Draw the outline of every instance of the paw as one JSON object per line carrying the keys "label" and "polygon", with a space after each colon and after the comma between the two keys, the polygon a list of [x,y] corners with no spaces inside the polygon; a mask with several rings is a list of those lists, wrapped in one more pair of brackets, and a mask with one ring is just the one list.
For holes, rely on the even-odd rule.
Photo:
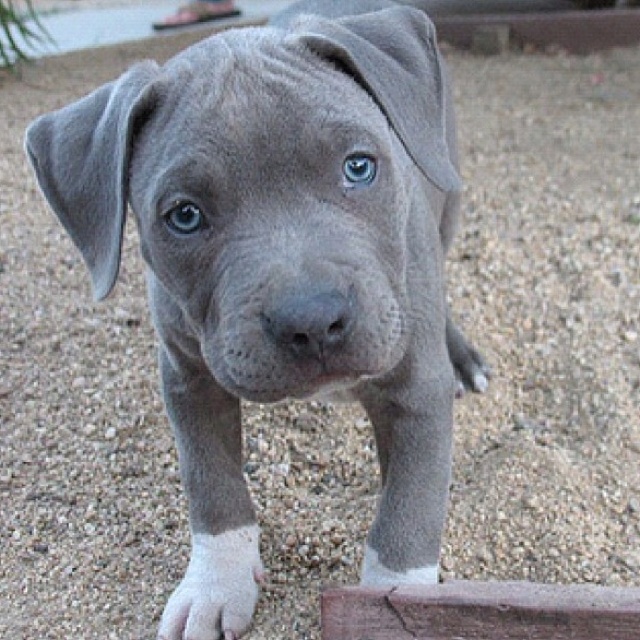
{"label": "paw", "polygon": [[460,398],[468,391],[479,393],[485,393],[488,388],[491,375],[490,369],[480,354],[474,348],[470,348],[467,356],[462,362],[454,363],[454,369],[456,377],[456,397]]}
{"label": "paw", "polygon": [[259,527],[254,525],[216,535],[194,534],[191,559],[183,580],[171,596],[163,614],[157,640],[238,640],[249,628],[259,593],[259,583],[262,579],[263,569],[259,554]]}
{"label": "paw", "polygon": [[470,344],[462,333],[449,319],[447,325],[447,345],[451,362],[454,368],[457,384],[456,397],[461,397],[467,391],[472,391],[478,393],[483,393],[487,391],[491,374],[490,368],[480,353]]}
{"label": "paw", "polygon": [[434,585],[438,583],[439,577],[439,565],[434,565],[410,569],[404,572],[398,572],[390,569],[383,565],[379,559],[378,554],[373,548],[368,545],[365,550],[364,560],[361,573],[361,585],[367,586],[378,587],[376,586],[393,587],[401,585]]}

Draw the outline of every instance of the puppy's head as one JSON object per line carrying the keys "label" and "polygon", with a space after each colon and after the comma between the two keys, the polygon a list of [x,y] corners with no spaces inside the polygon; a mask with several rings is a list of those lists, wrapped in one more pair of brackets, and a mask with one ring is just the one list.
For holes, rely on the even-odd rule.
{"label": "puppy's head", "polygon": [[[266,29],[227,32],[190,48],[161,68],[146,62],[72,106],[38,120],[28,131],[27,148],[45,195],[81,251],[92,275],[96,297],[105,297],[117,277],[125,210],[129,202],[138,223],[143,254],[157,282],[181,309],[212,373],[227,390],[245,398],[266,401],[297,397],[383,375],[402,359],[406,344],[408,302],[406,298],[407,220],[413,208],[412,188],[419,170],[443,190],[456,186],[444,139],[441,79],[429,23],[421,13],[397,8],[383,16],[350,18],[339,22],[308,17],[290,31]],[[412,74],[421,51],[430,83],[428,96],[417,101],[406,77],[394,87],[388,86],[396,74]],[[411,25],[417,33],[389,54],[380,48],[390,17],[395,30]]]}

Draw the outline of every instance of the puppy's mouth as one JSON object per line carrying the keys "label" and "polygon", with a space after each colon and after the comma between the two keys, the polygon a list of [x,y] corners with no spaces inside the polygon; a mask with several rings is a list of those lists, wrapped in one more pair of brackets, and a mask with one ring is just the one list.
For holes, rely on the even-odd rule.
{"label": "puppy's mouth", "polygon": [[289,400],[307,400],[315,398],[346,394],[363,380],[372,377],[370,373],[352,371],[346,372],[330,371],[323,365],[319,372],[317,366],[314,372],[301,370],[289,371],[285,374],[279,372],[254,378],[244,372],[229,370],[227,380],[222,383],[229,390],[246,400],[263,403],[271,403]]}
{"label": "puppy's mouth", "polygon": [[[262,303],[254,309],[245,307],[242,314],[229,315],[230,320],[205,340],[202,351],[211,371],[222,386],[231,393],[247,400],[264,403],[331,395],[344,395],[365,380],[379,377],[389,372],[401,359],[404,352],[402,317],[393,296],[357,296],[353,286],[343,294],[335,289],[312,289],[310,293],[296,289],[287,295],[271,296],[268,305]],[[372,300],[377,304],[362,305],[361,299]]]}

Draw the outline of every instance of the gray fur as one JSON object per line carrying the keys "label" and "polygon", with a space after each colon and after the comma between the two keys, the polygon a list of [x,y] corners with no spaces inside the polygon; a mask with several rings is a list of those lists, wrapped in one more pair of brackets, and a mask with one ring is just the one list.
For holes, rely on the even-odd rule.
{"label": "gray fur", "polygon": [[[365,2],[303,2],[286,11],[268,27],[224,32],[187,49],[163,66],[144,62],[78,102],[38,119],[28,129],[26,147],[43,193],[80,250],[92,277],[96,299],[104,298],[116,282],[126,205],[133,210],[148,271],[150,307],[160,343],[160,364],[166,407],[175,433],[193,533],[215,535],[255,523],[255,514],[242,476],[239,398],[265,402],[337,392],[362,402],[374,423],[383,478],[380,506],[368,542],[386,568],[397,573],[437,564],[446,509],[450,470],[452,407],[457,379],[479,389],[488,374],[482,360],[447,316],[443,261],[457,225],[459,198],[454,122],[445,71],[437,49],[433,26],[423,12],[381,0]],[[206,226],[191,236],[179,236],[166,225],[166,214],[177,202],[192,202],[204,212]],[[377,174],[373,183],[355,186],[342,175],[345,158],[356,152],[377,158]]]}

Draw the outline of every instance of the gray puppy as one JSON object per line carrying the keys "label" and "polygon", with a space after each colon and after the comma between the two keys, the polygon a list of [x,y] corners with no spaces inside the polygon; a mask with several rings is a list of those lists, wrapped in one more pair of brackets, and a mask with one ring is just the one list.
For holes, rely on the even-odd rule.
{"label": "gray puppy", "polygon": [[363,584],[436,583],[450,477],[452,407],[457,384],[484,391],[488,374],[481,357],[449,320],[445,295],[443,259],[455,231],[459,202],[454,125],[444,69],[437,48],[433,25],[422,10],[383,0],[302,2],[283,12],[267,27],[226,31],[191,47],[161,66],[145,61],[81,100],[35,121],[27,132],[26,147],[42,191],[85,259],[97,300],[107,296],[117,279],[126,209],[130,204],[138,226],[142,253],[147,264],[150,305],[160,344],[160,364],[165,404],[175,433],[184,485],[189,501],[193,553],[185,575],[165,609],[158,636],[164,640],[238,638],[247,631],[255,608],[262,571],[256,517],[242,472],[240,399],[266,402],[336,395],[362,402],[374,426],[383,483],[378,512],[367,539],[362,577]]}

